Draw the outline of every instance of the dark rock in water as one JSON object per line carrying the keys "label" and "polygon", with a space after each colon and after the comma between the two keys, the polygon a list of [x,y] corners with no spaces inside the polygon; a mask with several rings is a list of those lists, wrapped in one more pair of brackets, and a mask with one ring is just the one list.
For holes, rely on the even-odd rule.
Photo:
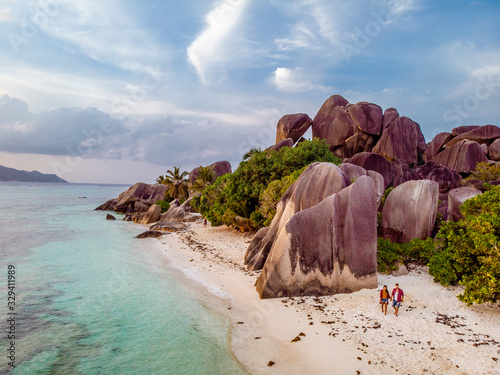
{"label": "dark rock in water", "polygon": [[443,151],[436,155],[433,160],[435,163],[443,165],[453,169],[460,173],[469,173],[474,170],[478,163],[488,161],[478,142],[466,140],[462,140],[450,147],[446,147]]}
{"label": "dark rock in water", "polygon": [[390,239],[393,242],[406,243],[414,239],[424,239],[430,236],[435,224],[438,205],[439,189],[439,183],[428,180],[419,180],[417,181],[409,181],[400,185],[390,192],[386,199],[382,214],[381,233],[382,237]]}
{"label": "dark rock in water", "polygon": [[396,119],[400,116],[399,115],[398,111],[394,108],[388,108],[384,111],[383,120],[382,132]]}
{"label": "dark rock in water", "polygon": [[298,212],[291,216],[279,232],[256,284],[257,290],[261,298],[271,298],[287,296],[322,295],[353,292],[365,288],[377,288],[377,209],[374,180],[367,176],[361,176],[350,186],[328,197],[316,205]]}
{"label": "dark rock in water", "polygon": [[396,160],[392,165],[393,167],[395,178],[393,182],[393,186],[396,187],[408,181],[421,179],[418,173],[413,170],[409,168],[408,164],[400,160]]}
{"label": "dark rock in water", "polygon": [[293,142],[292,145],[299,141],[299,140],[306,132],[310,128],[312,124],[312,119],[306,114],[292,114],[283,116],[278,122],[277,126],[276,139],[276,144],[285,139],[291,138]]}
{"label": "dark rock in water", "polygon": [[349,115],[346,112],[346,107],[349,103],[346,99],[339,95],[333,95],[325,101],[313,120],[312,131],[313,138],[325,139],[328,144],[333,147],[343,145],[345,141],[355,133],[355,127],[353,122]]}
{"label": "dark rock in water", "polygon": [[437,154],[443,150],[445,145],[453,138],[453,134],[446,132],[442,132],[435,136],[427,147],[423,155],[423,158],[425,162],[432,160]]}
{"label": "dark rock in water", "polygon": [[404,116],[396,119],[385,129],[377,145],[373,148],[373,152],[377,153],[392,162],[398,159],[403,161],[412,167],[418,163],[427,146],[419,125],[419,124]]}
{"label": "dark rock in water", "polygon": [[500,138],[500,128],[496,126],[492,125],[485,125],[473,129],[466,132],[458,135],[447,144],[447,146],[452,146],[463,140],[467,140],[474,141],[480,144],[490,145],[494,140]]}
{"label": "dark rock in water", "polygon": [[120,194],[118,198],[112,199],[95,209],[98,210],[114,210],[121,213],[144,212],[148,210],[150,206],[160,200],[164,200],[167,187],[166,185],[157,184],[153,185],[142,183],[137,183]]}
{"label": "dark rock in water", "polygon": [[[232,172],[231,164],[227,161],[218,161],[210,165],[210,169],[214,171],[216,178]],[[199,176],[199,167],[195,167],[189,174],[189,182],[190,186],[193,185],[196,180]]]}
{"label": "dark rock in water", "polygon": [[464,133],[468,132],[475,129],[480,128],[480,126],[476,125],[469,125],[467,126],[462,126],[456,127],[452,129],[452,134],[453,136],[457,136]]}
{"label": "dark rock in water", "polygon": [[253,239],[248,248],[245,255],[245,263],[249,270],[259,270],[264,266],[270,250],[274,242],[279,231],[296,212],[312,207],[331,195],[350,185],[350,179],[336,165],[329,163],[321,163],[317,162],[310,165],[288,189],[284,194],[278,203],[276,213],[268,229],[264,231],[261,229]]}
{"label": "dark rock in water", "polygon": [[381,174],[384,178],[385,188],[386,188],[393,182],[394,178],[394,171],[392,165],[388,160],[381,156],[377,154],[369,152],[364,152],[362,153],[358,153],[348,160],[348,163],[354,164],[362,167],[366,170],[370,170],[375,171]]}
{"label": "dark rock in water", "polygon": [[294,143],[292,139],[291,138],[287,138],[278,142],[274,145],[267,148],[265,151],[277,151],[284,147],[293,147]]}
{"label": "dark rock in water", "polygon": [[448,195],[448,220],[453,221],[458,221],[464,218],[460,210],[460,206],[468,199],[472,198],[482,193],[481,191],[468,187],[460,187],[450,191]]}
{"label": "dark rock in water", "polygon": [[359,128],[364,132],[373,135],[379,136],[381,135],[383,119],[383,112],[381,107],[375,104],[366,102],[359,102],[359,103],[347,105],[346,109],[346,113],[350,116],[355,127]]}
{"label": "dark rock in water", "polygon": [[148,230],[150,231],[146,231],[136,236],[136,238],[156,238],[164,235],[165,233],[158,231],[152,230]]}
{"label": "dark rock in water", "polygon": [[106,216],[106,220],[116,220],[116,218],[112,215],[111,214],[107,214]]}
{"label": "dark rock in water", "polygon": [[440,193],[446,193],[452,189],[456,188],[461,186],[461,182],[462,178],[454,169],[444,166],[437,164],[432,161],[430,161],[420,166],[415,169],[415,172],[419,174],[420,179],[428,179],[439,183],[439,189]]}
{"label": "dark rock in water", "polygon": [[161,221],[157,223],[150,227],[150,230],[155,231],[160,231],[175,232],[183,230],[184,230],[188,227],[185,224],[177,222],[167,221]]}

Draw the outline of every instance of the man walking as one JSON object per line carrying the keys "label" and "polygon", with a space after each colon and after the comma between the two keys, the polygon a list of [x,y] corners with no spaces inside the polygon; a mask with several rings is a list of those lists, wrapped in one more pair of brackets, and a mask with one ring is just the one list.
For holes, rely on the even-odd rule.
{"label": "man walking", "polygon": [[399,284],[396,283],[391,295],[393,301],[392,305],[395,310],[395,314],[397,318],[399,309],[400,308],[404,298],[404,294],[403,290],[399,288]]}

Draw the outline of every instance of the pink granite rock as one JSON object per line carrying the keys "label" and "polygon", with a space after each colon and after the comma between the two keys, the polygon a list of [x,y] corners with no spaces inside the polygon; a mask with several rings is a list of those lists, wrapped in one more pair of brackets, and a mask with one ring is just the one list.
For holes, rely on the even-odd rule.
{"label": "pink granite rock", "polygon": [[278,142],[274,145],[267,148],[265,151],[277,151],[284,147],[293,147],[294,143],[293,139],[289,138],[287,138]]}
{"label": "pink granite rock", "polygon": [[461,184],[462,177],[453,169],[436,163],[432,161],[430,161],[420,166],[415,169],[415,172],[419,174],[420,179],[428,179],[433,181],[438,182],[439,186],[440,193],[446,193],[452,189],[459,187]]}
{"label": "pink granite rock", "polygon": [[451,133],[443,132],[436,135],[429,144],[423,154],[423,158],[425,162],[432,160],[435,155],[442,151],[447,142],[449,142],[453,137]]}
{"label": "pink granite rock", "polygon": [[373,135],[380,136],[382,130],[383,114],[381,107],[375,104],[366,102],[359,102],[359,103],[347,105],[346,108],[346,112],[352,120],[354,126],[360,129],[364,132]]}
{"label": "pink granite rock", "polygon": [[[210,169],[214,171],[216,178],[232,172],[232,168],[230,163],[227,161],[218,161],[210,165]],[[199,167],[195,167],[189,174],[189,184],[192,185],[196,180],[199,176]]]}
{"label": "pink granite rock", "polygon": [[480,146],[477,142],[466,140],[462,140],[451,147],[447,147],[433,158],[433,162],[446,166],[455,170],[459,173],[469,173],[473,171],[478,163],[488,161]]}
{"label": "pink granite rock", "polygon": [[377,154],[369,152],[363,152],[355,155],[347,161],[349,163],[354,164],[362,167],[366,170],[372,170],[378,172],[384,177],[385,189],[393,182],[394,178],[394,171],[392,165],[388,160],[381,156]]}
{"label": "pink granite rock", "polygon": [[452,129],[452,134],[453,136],[457,136],[464,133],[468,132],[475,129],[479,128],[481,126],[475,125],[468,125],[466,126],[462,126],[456,127]]}
{"label": "pink granite rock", "polygon": [[398,159],[403,161],[412,166],[417,164],[421,155],[425,151],[426,145],[425,140],[421,131],[420,126],[415,122],[405,116],[396,118],[391,124],[383,133],[377,145],[373,148],[373,152],[379,154],[392,162]]}
{"label": "pink granite rock", "polygon": [[488,149],[488,152],[489,158],[495,161],[496,161],[500,160],[500,139],[498,139],[491,143],[491,144]]}
{"label": "pink granite rock", "polygon": [[485,125],[473,129],[466,132],[458,135],[453,139],[447,143],[447,147],[450,147],[454,145],[463,140],[468,140],[477,142],[480,144],[486,143],[488,145],[492,143],[496,139],[500,138],[500,128],[494,125]]}
{"label": "pink granite rock", "polygon": [[294,144],[301,138],[312,125],[312,119],[306,114],[292,114],[283,116],[278,122],[277,126],[276,139],[276,144],[285,139],[290,138],[292,139]]}
{"label": "pink granite rock", "polygon": [[377,211],[374,180],[367,176],[361,176],[350,186],[328,197],[316,205],[292,215],[282,227],[270,251],[261,274],[257,280],[256,287],[261,298],[271,298],[288,296],[325,295],[354,292],[364,288],[377,288]]}
{"label": "pink granite rock", "polygon": [[262,269],[278,233],[281,229],[295,213],[313,206],[317,204],[329,196],[338,192],[351,184],[350,180],[342,170],[332,163],[317,163],[310,164],[306,169],[284,194],[278,203],[277,207],[277,211],[269,227],[266,231],[259,231],[250,244],[246,252],[244,261],[249,270],[255,270]]}
{"label": "pink granite rock", "polygon": [[464,218],[460,210],[460,206],[468,199],[472,198],[482,193],[481,191],[470,187],[460,187],[450,191],[448,195],[448,215],[447,219],[451,221],[458,221]]}
{"label": "pink granite rock", "polygon": [[386,131],[385,130],[393,121],[399,117],[399,115],[398,111],[394,108],[387,108],[384,112],[383,118],[383,122],[382,131]]}
{"label": "pink granite rock", "polygon": [[345,140],[354,135],[355,131],[354,123],[346,112],[345,107],[349,104],[346,99],[339,95],[334,95],[325,101],[313,120],[312,131],[313,138],[325,139],[330,146],[335,147],[344,144]]}
{"label": "pink granite rock", "polygon": [[388,238],[393,242],[406,243],[414,239],[425,239],[431,235],[435,223],[438,205],[439,189],[439,184],[433,181],[427,180],[420,180],[416,181],[409,181],[400,185],[390,192],[386,199],[382,213],[381,233],[384,238]]}

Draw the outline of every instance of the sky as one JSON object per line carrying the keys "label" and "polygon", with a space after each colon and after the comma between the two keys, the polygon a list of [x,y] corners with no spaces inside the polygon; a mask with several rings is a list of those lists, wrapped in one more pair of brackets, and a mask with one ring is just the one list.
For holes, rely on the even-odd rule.
{"label": "sky", "polygon": [[376,103],[384,109],[392,107],[419,124],[428,143],[436,134],[460,125],[500,124],[500,1],[433,0],[266,0],[84,0],[0,0],[0,165],[20,169],[54,173],[71,182],[116,183],[154,182],[156,177],[176,165],[187,171],[220,160],[229,160],[235,169],[244,153],[253,147],[267,147],[274,144],[277,121],[285,114],[307,113],[312,119],[328,96],[340,94],[352,103],[363,101]]}

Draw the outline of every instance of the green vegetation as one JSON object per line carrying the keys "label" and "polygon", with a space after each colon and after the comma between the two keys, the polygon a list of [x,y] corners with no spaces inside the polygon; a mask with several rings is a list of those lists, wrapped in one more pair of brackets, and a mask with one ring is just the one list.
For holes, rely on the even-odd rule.
{"label": "green vegetation", "polygon": [[167,212],[170,207],[170,205],[169,201],[165,200],[161,201],[158,201],[155,203],[161,207],[161,213]]}
{"label": "green vegetation", "polygon": [[244,159],[233,173],[220,177],[212,184],[206,187],[200,197],[195,197],[192,202],[195,208],[214,225],[219,225],[223,224],[252,229],[257,229],[270,223],[275,213],[277,203],[285,191],[298,177],[303,168],[314,162],[330,162],[339,165],[342,161],[333,155],[325,141],[316,139],[312,141],[305,141],[292,148],[285,147],[277,151],[261,151],[254,148],[244,155]]}
{"label": "green vegetation", "polygon": [[475,303],[495,302],[500,299],[500,186],[491,186],[491,190],[466,201],[460,208],[465,218],[457,222],[443,222],[435,240],[431,238],[424,240],[414,240],[407,244],[394,244],[385,239],[378,239],[378,271],[387,273],[396,268],[396,264],[416,261],[429,266],[429,273],[433,276],[435,281],[445,286],[456,284],[464,286],[464,292],[457,297],[468,305]]}
{"label": "green vegetation", "polygon": [[500,187],[494,185],[491,190],[466,201],[460,208],[464,216],[464,220],[443,223],[436,238],[441,242],[437,254],[430,259],[429,272],[436,281],[444,285],[459,283],[465,287],[463,294],[459,295],[459,299],[469,305],[473,303],[495,302],[500,299],[500,250],[499,246],[500,234]]}
{"label": "green vegetation", "polygon": [[436,244],[432,238],[427,238],[426,240],[414,239],[410,243],[402,244],[393,243],[389,240],[380,238],[378,240],[377,260],[378,266],[378,271],[382,273],[389,273],[393,270],[397,269],[397,265],[401,263],[407,265],[411,262],[414,262],[426,265],[435,251]]}
{"label": "green vegetation", "polygon": [[186,178],[188,171],[180,172],[180,167],[175,167],[174,165],[174,170],[167,170],[166,175],[161,175],[155,180],[159,184],[164,184],[168,186],[167,194],[173,199],[187,198],[188,192],[188,181]]}
{"label": "green vegetation", "polygon": [[207,186],[211,185],[215,182],[216,178],[215,172],[209,166],[205,167],[201,166],[198,169],[198,176],[190,188],[191,193],[195,195],[201,195]]}
{"label": "green vegetation", "polygon": [[481,162],[483,163],[478,163],[475,169],[468,178],[463,181],[466,181],[472,179],[476,179],[485,182],[487,182],[500,179],[500,167],[495,164],[490,164],[487,162]]}

